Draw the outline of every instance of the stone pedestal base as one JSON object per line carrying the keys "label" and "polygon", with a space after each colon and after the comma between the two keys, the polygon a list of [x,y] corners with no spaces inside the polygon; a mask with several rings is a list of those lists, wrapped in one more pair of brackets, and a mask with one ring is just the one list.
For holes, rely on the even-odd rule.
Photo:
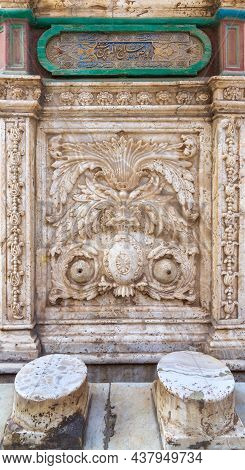
{"label": "stone pedestal base", "polygon": [[163,357],[158,365],[158,380],[154,382],[153,393],[162,440],[164,449],[245,449],[245,429],[241,421],[235,412],[234,378],[229,370],[223,363],[216,359],[201,353],[184,351],[169,354]]}
{"label": "stone pedestal base", "polygon": [[[20,362],[28,362],[33,360],[37,358],[41,351],[40,341],[36,333],[32,330],[25,329],[13,330],[0,330],[0,363],[7,363]],[[1,367],[1,372],[4,373],[5,371],[3,367]]]}
{"label": "stone pedestal base", "polygon": [[89,389],[87,379],[87,368],[81,359],[65,355],[53,355],[40,358],[24,366],[16,376],[14,402],[12,416],[8,421],[5,430],[3,444],[3,449],[83,449],[83,438],[88,411],[89,399]]}
{"label": "stone pedestal base", "polygon": [[6,450],[18,450],[22,449],[31,450],[35,449],[44,450],[46,449],[69,450],[83,449],[84,439],[88,410],[89,399],[86,408],[84,411],[84,415],[77,413],[73,414],[68,418],[64,418],[58,426],[53,428],[46,432],[40,432],[27,429],[19,425],[11,417],[8,421],[5,429],[5,433],[3,443],[3,448]]}
{"label": "stone pedestal base", "polygon": [[[233,430],[221,436],[208,440],[202,440],[198,438],[190,436],[184,433],[178,432],[174,429],[168,428],[165,427],[162,421],[158,415],[158,419],[163,449],[166,450],[184,450],[189,449],[212,450],[240,450],[245,449],[245,432],[243,424],[240,418],[236,415],[237,422]],[[153,398],[157,408],[156,389],[155,391],[156,381],[153,388]]]}

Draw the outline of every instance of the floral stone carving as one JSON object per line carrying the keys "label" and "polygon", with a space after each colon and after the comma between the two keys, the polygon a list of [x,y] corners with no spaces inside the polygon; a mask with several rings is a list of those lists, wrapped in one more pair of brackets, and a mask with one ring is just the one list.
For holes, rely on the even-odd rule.
{"label": "floral stone carving", "polygon": [[222,272],[224,287],[222,307],[223,307],[222,317],[226,319],[236,317],[238,301],[237,302],[238,264],[238,252],[239,242],[238,238],[239,228],[239,211],[238,207],[239,199],[239,179],[240,173],[238,149],[238,142],[237,135],[239,127],[239,120],[232,119],[225,123],[225,151],[223,156],[226,178],[226,184],[224,188],[225,196],[225,208],[223,214],[223,235],[222,239],[223,257],[223,270]]}
{"label": "floral stone carving", "polygon": [[52,208],[47,218],[49,224],[56,231],[50,246],[52,281],[52,288],[49,294],[50,304],[54,304],[60,299],[90,300],[110,292],[116,297],[134,297],[137,291],[156,300],[166,299],[170,300],[177,299],[194,302],[196,297],[195,286],[195,258],[198,252],[195,234],[195,224],[198,214],[195,209],[195,174],[192,170],[193,158],[197,150],[196,138],[191,135],[183,135],[177,143],[157,142],[121,136],[102,141],[90,142],[72,142],[60,135],[51,137],[49,141],[49,154],[52,161],[53,174],[50,189]]}
{"label": "floral stone carving", "polygon": [[8,242],[9,256],[9,268],[8,275],[10,287],[10,294],[11,298],[9,308],[14,319],[19,320],[24,319],[23,306],[21,299],[21,290],[23,282],[24,271],[23,270],[23,241],[21,235],[22,220],[24,213],[22,206],[22,190],[23,186],[22,177],[22,162],[24,155],[23,149],[24,123],[17,120],[8,127],[7,142],[8,144],[7,155],[9,163],[9,172],[8,187],[9,191],[8,214],[10,233]]}

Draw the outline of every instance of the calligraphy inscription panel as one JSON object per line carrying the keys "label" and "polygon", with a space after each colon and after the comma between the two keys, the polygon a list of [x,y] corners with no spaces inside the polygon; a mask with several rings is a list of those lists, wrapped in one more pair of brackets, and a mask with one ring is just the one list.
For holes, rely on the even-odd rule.
{"label": "calligraphy inscription panel", "polygon": [[203,52],[203,47],[199,39],[187,33],[175,33],[164,32],[160,33],[137,33],[132,34],[120,33],[107,34],[71,33],[62,33],[61,35],[50,40],[47,46],[47,56],[50,61],[60,68],[65,69],[94,68],[103,68],[108,69],[115,68],[119,69],[156,67],[183,68],[188,67],[201,59]]}
{"label": "calligraphy inscription panel", "polygon": [[178,74],[195,74],[208,63],[211,53],[211,47],[209,39],[204,33],[193,26],[161,26],[159,31],[155,31],[153,26],[149,27],[150,31],[146,32],[137,30],[129,31],[130,27],[126,25],[123,31],[106,31],[106,27],[101,27],[102,31],[89,31],[93,27],[54,26],[43,34],[39,40],[38,47],[38,58],[43,67],[56,75],[108,75],[127,74],[140,75],[147,74],[151,75]]}

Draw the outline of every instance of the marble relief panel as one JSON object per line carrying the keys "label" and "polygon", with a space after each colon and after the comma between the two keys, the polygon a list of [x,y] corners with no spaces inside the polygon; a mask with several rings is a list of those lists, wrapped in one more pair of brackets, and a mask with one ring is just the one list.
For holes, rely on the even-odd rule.
{"label": "marble relief panel", "polygon": [[[201,205],[210,203],[209,198],[208,175],[199,182],[200,158],[204,158],[203,150],[208,141],[204,136],[201,123],[192,128],[182,123],[180,128],[173,126],[146,124],[137,126],[135,122],[126,124],[108,122],[96,128],[87,122],[81,122],[79,131],[76,124],[68,130],[59,122],[60,129],[53,125],[40,131],[42,154],[41,182],[40,220],[42,236],[40,275],[39,296],[43,308],[76,310],[79,306],[83,308],[100,306],[105,307],[115,304],[122,308],[130,306],[168,305],[169,308],[179,306],[208,307],[210,290],[203,287],[208,281],[200,282],[202,269],[208,269],[208,241],[200,244],[200,231],[204,217],[200,212]],[[206,206],[204,212],[209,213]]]}

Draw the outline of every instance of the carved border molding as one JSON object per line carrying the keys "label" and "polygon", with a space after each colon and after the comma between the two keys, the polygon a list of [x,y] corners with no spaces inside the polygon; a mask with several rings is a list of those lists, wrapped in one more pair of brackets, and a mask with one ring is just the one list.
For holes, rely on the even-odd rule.
{"label": "carved border molding", "polygon": [[226,87],[223,91],[223,99],[227,101],[227,100],[232,101],[240,101],[245,100],[245,86],[244,88],[239,86],[228,86],[230,87]]}
{"label": "carved border molding", "polygon": [[24,157],[24,138],[25,126],[24,122],[20,120],[15,121],[7,124],[7,150],[8,172],[8,186],[7,209],[7,214],[9,222],[8,233],[8,251],[9,267],[8,276],[10,289],[9,290],[10,299],[8,303],[9,313],[11,319],[20,320],[24,319],[23,305],[21,301],[21,291],[23,283],[23,278],[24,274],[23,267],[23,239],[22,222],[24,214],[22,200],[22,190],[24,183],[22,180],[22,161]]}
{"label": "carved border molding", "polygon": [[33,100],[38,101],[41,95],[41,92],[39,80],[27,80],[15,78],[0,78],[0,100],[6,100],[4,101],[11,100],[24,101]]}
{"label": "carved border molding", "polygon": [[240,222],[239,209],[240,187],[239,189],[240,173],[240,164],[239,147],[238,143],[239,139],[240,121],[239,119],[232,118],[224,124],[225,134],[225,147],[223,156],[226,181],[224,184],[224,188],[225,210],[223,214],[222,253],[222,258],[223,268],[222,275],[224,286],[222,305],[222,319],[236,318],[238,314],[238,289],[237,282],[239,266],[238,267],[239,245],[239,224]]}
{"label": "carved border molding", "polygon": [[[235,79],[230,77],[213,77],[208,82],[203,80],[183,82],[184,81],[163,83],[147,81],[143,84],[135,82],[108,82],[106,87],[100,82],[91,82],[88,86],[83,81],[71,84],[68,82],[54,82],[48,83],[44,81],[44,90],[42,90],[40,77],[29,76],[25,78],[16,76],[8,76],[4,77],[0,77],[0,100],[3,106],[17,102],[22,106],[34,102],[37,106],[42,94],[45,107],[56,106],[69,107],[73,106],[82,108],[87,107],[96,107],[151,106],[155,107],[162,106],[205,106],[209,105],[213,102],[215,106],[228,102],[240,102],[243,106],[245,99],[245,77],[240,77]],[[151,91],[147,91],[145,87],[151,83]]]}
{"label": "carved border molding", "polygon": [[195,91],[189,87],[179,87],[172,89],[168,86],[158,86],[156,91],[149,92],[144,89],[147,87],[138,85],[136,90],[134,86],[121,83],[121,85],[102,87],[92,86],[84,87],[84,85],[76,88],[67,86],[62,91],[62,88],[57,89],[47,86],[45,97],[45,106],[63,106],[67,107],[74,106],[87,107],[130,106],[163,106],[174,105],[178,106],[189,105],[208,105],[211,101],[211,95],[206,86],[201,86]]}

